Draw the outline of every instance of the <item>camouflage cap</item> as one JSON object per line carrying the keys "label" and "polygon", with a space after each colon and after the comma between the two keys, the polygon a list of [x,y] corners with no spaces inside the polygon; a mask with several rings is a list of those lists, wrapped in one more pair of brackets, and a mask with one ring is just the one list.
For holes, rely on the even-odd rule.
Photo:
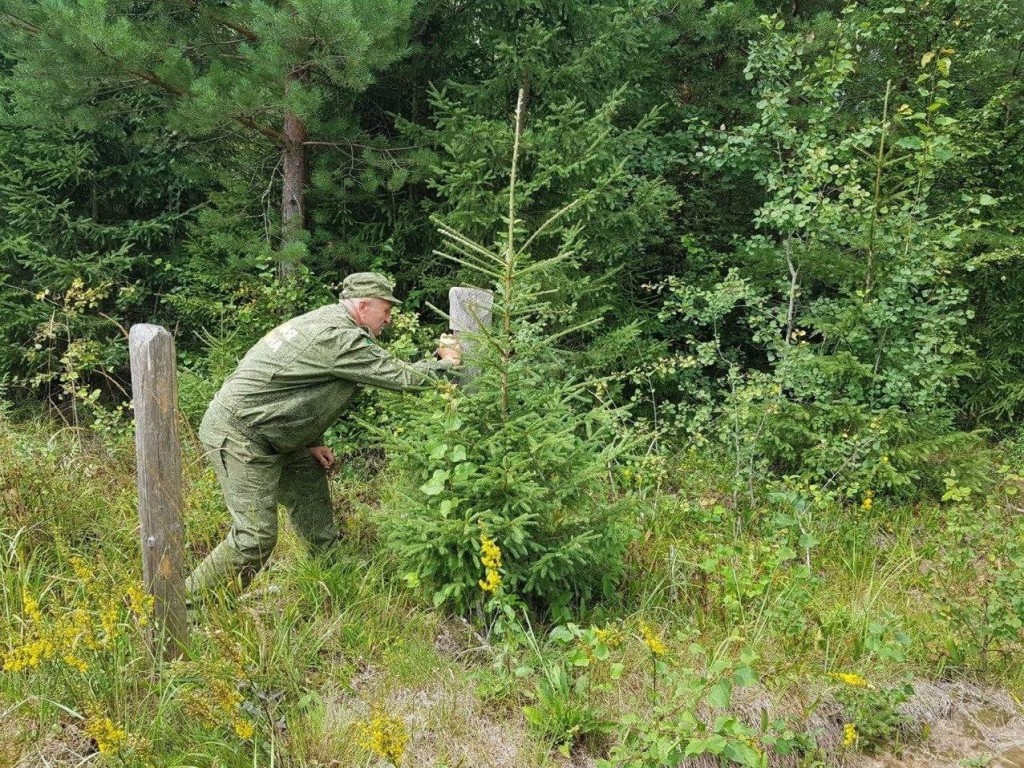
{"label": "camouflage cap", "polygon": [[348,275],[343,282],[341,294],[341,299],[380,298],[397,305],[402,302],[393,295],[393,284],[383,274],[371,272],[361,272]]}

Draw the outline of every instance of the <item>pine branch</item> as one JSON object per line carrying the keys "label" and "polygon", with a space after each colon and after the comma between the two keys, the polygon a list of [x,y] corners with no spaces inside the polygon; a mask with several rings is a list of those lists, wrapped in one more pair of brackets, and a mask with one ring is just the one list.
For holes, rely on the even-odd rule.
{"label": "pine branch", "polygon": [[21,30],[33,34],[38,34],[42,33],[42,29],[28,21],[16,16],[8,11],[3,11],[3,15],[12,25]]}
{"label": "pine branch", "polygon": [[[126,73],[151,84],[176,98],[182,99],[189,95],[188,91],[165,80],[151,70],[130,68],[122,61],[102,48],[99,44],[93,41],[92,45],[101,57],[111,62]],[[260,124],[248,115],[228,114],[229,119],[271,140],[276,146],[283,146],[285,142],[285,134]],[[3,11],[3,16],[14,26],[30,34],[58,39],[46,30],[16,16],[8,11]]]}
{"label": "pine branch", "polygon": [[542,344],[551,344],[561,338],[572,333],[594,326],[602,322],[602,318],[595,318],[591,320],[559,331],[550,335],[542,340]]}
{"label": "pine branch", "polygon": [[460,250],[468,256],[470,250],[493,261],[501,265],[505,265],[505,259],[475,242],[459,232],[442,224],[438,230],[447,238],[454,243],[463,246]]}
{"label": "pine branch", "polygon": [[233,22],[200,6],[200,0],[185,0],[185,4],[192,10],[197,12],[214,22],[235,32],[250,42],[258,42],[258,37],[255,32],[235,22]]}
{"label": "pine branch", "polygon": [[[154,73],[148,70],[141,70],[125,69],[126,72],[151,84],[178,98],[184,98],[189,95],[187,91],[164,80]],[[228,118],[260,134],[269,139],[279,146],[283,146],[286,140],[283,133],[259,124],[252,118],[244,115],[228,114]],[[105,56],[113,61],[119,66],[123,66],[121,62],[113,56],[102,51],[97,44],[93,45]]]}

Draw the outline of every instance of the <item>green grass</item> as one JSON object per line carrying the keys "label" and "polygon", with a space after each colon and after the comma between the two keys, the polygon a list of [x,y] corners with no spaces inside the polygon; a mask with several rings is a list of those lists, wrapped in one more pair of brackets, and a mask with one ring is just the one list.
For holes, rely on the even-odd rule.
{"label": "green grass", "polygon": [[[270,565],[240,601],[208,604],[195,613],[185,659],[165,665],[149,657],[139,612],[125,594],[140,577],[132,447],[30,423],[0,422],[0,650],[11,661],[24,646],[47,639],[55,646],[49,658],[0,671],[0,767],[41,752],[52,765],[77,764],[107,738],[93,764],[166,766],[385,765],[359,742],[374,712],[393,718],[409,736],[401,765],[528,766],[568,764],[569,749],[585,749],[599,757],[628,742],[638,755],[642,739],[667,727],[658,708],[693,694],[693,714],[713,720],[715,712],[747,711],[745,660],[752,656],[757,690],[797,732],[820,702],[838,702],[863,718],[863,733],[895,738],[887,723],[862,713],[895,708],[903,680],[972,678],[1022,692],[1021,635],[1008,618],[1024,599],[1024,584],[1014,576],[1023,528],[1007,510],[1006,483],[987,497],[908,508],[879,499],[871,510],[833,506],[814,510],[813,547],[801,547],[798,530],[779,522],[776,506],[732,510],[715,477],[700,460],[676,469],[686,487],[647,495],[642,534],[628,552],[626,577],[616,598],[575,617],[576,634],[549,636],[550,627],[505,621],[504,631],[481,611],[469,622],[440,614],[418,600],[376,538],[377,497],[386,478],[349,478],[335,487],[339,508],[347,510],[345,542],[327,557],[310,559],[287,527]],[[186,455],[189,563],[218,541],[226,522],[216,485],[201,461]],[[801,748],[806,764],[836,759],[835,741]],[[666,648],[664,656],[653,656],[639,629],[644,622]],[[835,673],[861,674],[873,687],[848,690]],[[727,734],[727,740],[770,746],[762,729],[750,737]],[[613,638],[598,643],[588,626],[607,629]],[[722,701],[727,677],[734,698]]]}

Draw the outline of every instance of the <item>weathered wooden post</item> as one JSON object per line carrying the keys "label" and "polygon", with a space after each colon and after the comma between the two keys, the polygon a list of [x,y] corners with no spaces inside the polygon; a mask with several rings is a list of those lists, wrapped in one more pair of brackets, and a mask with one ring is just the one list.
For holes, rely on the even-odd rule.
{"label": "weathered wooden post", "polygon": [[168,331],[158,325],[136,324],[128,333],[136,435],[137,478],[144,584],[154,599],[154,625],[149,637],[151,647],[165,659],[178,658],[188,635],[183,570],[183,540],[184,536],[181,450],[177,430],[177,396],[174,339]]}
{"label": "weathered wooden post", "polygon": [[[473,333],[492,324],[493,293],[488,290],[465,287],[452,287],[449,292],[449,308],[450,328],[461,344],[464,358],[471,359],[473,340],[464,336],[465,332]],[[464,369],[462,379],[465,384],[479,373],[479,369],[471,365]]]}

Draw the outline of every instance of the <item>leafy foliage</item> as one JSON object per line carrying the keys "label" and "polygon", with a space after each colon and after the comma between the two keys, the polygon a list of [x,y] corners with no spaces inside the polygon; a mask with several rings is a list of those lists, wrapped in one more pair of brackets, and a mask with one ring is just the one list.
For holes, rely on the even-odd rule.
{"label": "leafy foliage", "polygon": [[756,121],[713,138],[704,158],[713,168],[747,168],[764,188],[766,198],[753,217],[759,232],[738,244],[739,263],[717,282],[694,284],[672,277],[662,284],[668,296],[662,317],[683,322],[679,334],[688,341],[668,371],[704,408],[693,412],[692,431],[713,423],[717,441],[733,450],[738,476],[771,471],[806,473],[817,481],[833,480],[853,493],[878,483],[910,489],[943,448],[919,450],[931,438],[970,446],[973,437],[950,433],[950,399],[973,356],[964,331],[972,316],[967,290],[951,278],[951,271],[965,261],[963,239],[967,230],[952,213],[936,214],[927,206],[932,186],[954,154],[956,120],[945,114],[948,60],[928,58],[917,78],[917,96],[896,107],[890,83],[877,116],[845,115],[841,96],[857,76],[856,48],[886,22],[882,16],[853,19],[850,12],[825,44],[806,34],[786,32],[782,21],[765,16],[766,35],[752,49],[746,75],[755,82]]}

